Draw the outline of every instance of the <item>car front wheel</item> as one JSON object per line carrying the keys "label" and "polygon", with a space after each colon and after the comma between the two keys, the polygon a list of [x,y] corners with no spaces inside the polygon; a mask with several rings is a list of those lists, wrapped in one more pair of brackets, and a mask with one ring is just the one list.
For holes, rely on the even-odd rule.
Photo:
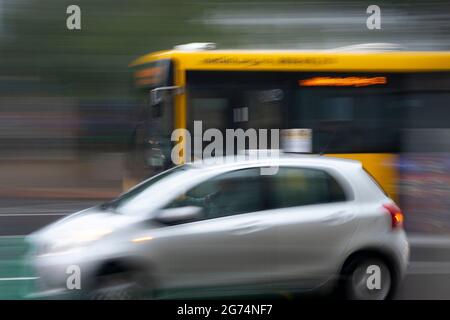
{"label": "car front wheel", "polygon": [[151,297],[143,285],[143,280],[137,273],[128,271],[121,271],[108,274],[104,274],[98,277],[96,287],[89,293],[89,299],[94,300],[138,300],[147,298],[151,298]]}

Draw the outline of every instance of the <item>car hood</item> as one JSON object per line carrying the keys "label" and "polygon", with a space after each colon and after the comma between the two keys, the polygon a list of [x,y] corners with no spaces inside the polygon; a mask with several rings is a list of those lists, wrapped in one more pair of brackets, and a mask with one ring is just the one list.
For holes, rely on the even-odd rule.
{"label": "car hood", "polygon": [[99,209],[97,206],[93,208],[87,209],[70,215],[47,226],[31,234],[27,237],[27,241],[32,242],[50,241],[53,239],[67,236],[74,232],[90,230],[97,228],[108,229],[112,231],[122,228],[136,221],[136,219],[130,216],[115,213]]}

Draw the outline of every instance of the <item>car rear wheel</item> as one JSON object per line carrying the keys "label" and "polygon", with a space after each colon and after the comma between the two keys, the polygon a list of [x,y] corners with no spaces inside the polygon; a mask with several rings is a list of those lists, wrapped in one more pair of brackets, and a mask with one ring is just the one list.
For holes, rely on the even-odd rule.
{"label": "car rear wheel", "polygon": [[353,259],[344,269],[343,274],[343,292],[346,299],[355,300],[381,300],[388,299],[392,294],[394,286],[394,281],[392,271],[384,260],[377,257],[361,257]]}

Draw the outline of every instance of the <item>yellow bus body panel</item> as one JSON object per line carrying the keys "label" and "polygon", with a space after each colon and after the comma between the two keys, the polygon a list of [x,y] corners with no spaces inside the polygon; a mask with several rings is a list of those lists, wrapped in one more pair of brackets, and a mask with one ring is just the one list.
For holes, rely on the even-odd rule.
{"label": "yellow bus body panel", "polygon": [[450,70],[450,52],[362,52],[344,53],[336,51],[289,51],[229,50],[194,51],[194,52],[173,50],[154,53],[142,56],[131,63],[132,67],[162,59],[172,59],[178,63],[180,70],[253,71],[357,71],[378,72],[441,71]]}

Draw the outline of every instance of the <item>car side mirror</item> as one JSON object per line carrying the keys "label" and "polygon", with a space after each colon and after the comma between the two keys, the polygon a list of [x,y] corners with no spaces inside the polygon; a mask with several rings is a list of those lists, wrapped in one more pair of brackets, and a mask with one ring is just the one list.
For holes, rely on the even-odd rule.
{"label": "car side mirror", "polygon": [[156,215],[155,220],[161,223],[170,225],[189,222],[198,220],[204,217],[204,211],[202,207],[194,206],[183,206],[185,207],[163,209]]}

